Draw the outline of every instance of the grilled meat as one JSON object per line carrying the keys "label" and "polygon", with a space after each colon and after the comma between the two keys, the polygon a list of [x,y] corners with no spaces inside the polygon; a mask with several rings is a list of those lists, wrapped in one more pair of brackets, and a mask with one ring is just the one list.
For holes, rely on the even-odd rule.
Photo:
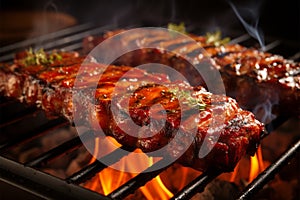
{"label": "grilled meat", "polygon": [[[300,109],[299,105],[300,95],[300,64],[283,58],[283,57],[260,51],[253,48],[246,48],[237,44],[229,44],[217,46],[212,43],[207,43],[205,37],[190,35],[193,39],[197,41],[198,45],[194,43],[176,39],[172,40],[166,35],[153,35],[146,39],[137,35],[129,36],[119,36],[117,41],[114,42],[118,45],[136,44],[136,49],[141,44],[153,45],[157,46],[157,49],[141,49],[128,53],[117,60],[115,64],[135,66],[147,63],[156,62],[171,66],[183,74],[194,86],[201,85],[206,87],[205,82],[195,69],[191,64],[196,65],[204,57],[208,56],[212,58],[212,67],[220,71],[225,87],[227,95],[234,97],[242,108],[254,112],[260,120],[267,122],[272,115],[300,115]],[[106,33],[103,37],[90,37],[84,40],[83,44],[86,53],[102,41],[120,32],[119,30]],[[163,51],[162,49],[172,49],[176,52],[180,52],[181,56],[173,53]],[[189,63],[182,59],[182,55],[194,60],[194,63]],[[268,114],[267,110],[272,111]]]}
{"label": "grilled meat", "polygon": [[[116,94],[118,112],[112,118],[112,113],[110,109],[109,111],[111,100],[103,97],[103,91],[115,85],[106,85],[99,87],[96,93],[96,98],[98,102],[95,106],[96,108],[96,122],[101,123],[101,128],[109,135],[113,137],[122,144],[140,148],[145,152],[153,152],[159,150],[168,144],[166,151],[166,155],[176,158],[181,154],[183,148],[188,150],[177,160],[182,164],[198,170],[205,170],[210,167],[213,168],[218,168],[224,171],[231,171],[244,153],[253,154],[260,139],[260,135],[263,129],[263,125],[256,120],[253,114],[238,107],[236,101],[231,98],[219,95],[214,95],[205,91],[204,87],[192,87],[183,82],[181,83],[171,83],[166,85],[146,84],[131,92],[131,95]],[[204,137],[218,137],[218,141],[207,156],[202,158],[199,154],[200,148],[209,149],[213,144],[209,138],[206,142]],[[192,103],[191,99],[203,102],[204,107]],[[180,91],[179,98],[174,97],[174,91]],[[124,109],[129,101],[128,110]],[[139,126],[134,126],[131,121]],[[157,157],[162,155],[153,154]],[[125,86],[124,90],[129,88]]]}
{"label": "grilled meat", "polygon": [[[76,87],[81,90],[86,89],[88,90],[97,86],[97,82],[105,82],[118,81],[121,76],[132,68],[124,66],[122,67],[114,66],[110,66],[105,70],[106,66],[95,62],[87,62],[83,63],[84,60],[88,61],[90,59],[81,56],[76,52],[59,52],[61,59],[57,60],[52,63],[42,64],[34,64],[32,65],[24,64],[24,59],[27,59],[26,54],[22,53],[17,54],[13,65],[3,64],[0,67],[0,93],[5,96],[14,98],[29,104],[35,104],[43,109],[49,117],[55,117],[62,115],[72,122],[73,120],[73,108],[72,97],[74,90],[72,89],[80,67],[82,70],[81,78]],[[163,75],[155,76],[140,72],[141,76],[150,77],[149,79],[162,80],[167,79],[167,77]],[[135,72],[140,71],[136,69]],[[101,74],[101,78],[99,79],[100,74]]]}
{"label": "grilled meat", "polygon": [[[106,66],[95,62],[87,62],[81,63],[85,58],[73,52],[67,53],[56,52],[60,58],[46,63],[26,64],[27,55],[18,55],[13,65],[3,64],[0,69],[0,86],[2,94],[32,104],[36,104],[46,111],[49,116],[63,116],[73,122],[74,111],[78,118],[96,130],[100,125],[105,134],[112,136],[123,145],[140,148],[145,152],[153,152],[168,144],[166,151],[160,156],[179,157],[178,162],[184,165],[200,170],[204,170],[208,168],[217,168],[224,171],[231,171],[239,160],[245,153],[253,154],[259,142],[263,128],[263,124],[256,120],[253,114],[240,108],[234,99],[220,95],[214,95],[208,92],[202,86],[193,87],[182,81],[173,82],[163,74],[154,74],[141,69],[124,66],[120,67],[111,65],[106,68]],[[207,156],[203,157],[199,154],[201,147],[205,149],[213,148]],[[217,137],[216,145],[212,146],[212,140]],[[112,105],[116,106],[116,113],[112,113]],[[181,157],[182,149],[187,149]],[[74,106],[74,100],[79,102]],[[133,122],[137,126],[131,126]],[[204,139],[208,137],[208,142]]]}
{"label": "grilled meat", "polygon": [[29,57],[26,52],[22,52],[17,54],[13,65],[3,64],[0,67],[0,86],[1,90],[0,93],[5,96],[17,99],[22,102],[25,102],[29,104],[36,105],[44,109],[49,117],[53,117],[62,114],[69,119],[72,119],[72,114],[67,114],[72,108],[67,107],[68,101],[72,96],[71,93],[68,80],[76,77],[76,74],[84,58],[79,56],[79,54],[75,52],[66,52],[64,53],[60,52],[61,60],[56,60],[52,63],[46,64],[26,64],[25,60]]}

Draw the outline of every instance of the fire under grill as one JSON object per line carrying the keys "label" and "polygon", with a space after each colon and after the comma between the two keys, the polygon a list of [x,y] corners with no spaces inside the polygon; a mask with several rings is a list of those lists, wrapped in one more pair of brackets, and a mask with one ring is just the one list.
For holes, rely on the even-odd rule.
{"label": "fire under grill", "polygon": [[[92,178],[98,173],[108,167],[97,160],[89,162],[78,170],[67,177],[61,178],[56,177],[47,173],[41,169],[46,165],[56,159],[61,159],[65,154],[72,158],[73,153],[83,147],[82,139],[88,140],[93,133],[88,130],[80,137],[75,134],[69,137],[64,138],[36,156],[32,156],[21,162],[15,159],[11,155],[11,149],[16,147],[22,150],[27,149],[26,144],[30,143],[34,145],[37,138],[47,136],[63,129],[70,131],[74,131],[71,124],[62,118],[48,119],[42,111],[34,107],[27,106],[13,100],[1,97],[0,110],[0,122],[0,180],[22,189],[42,198],[59,199],[123,199],[141,187],[171,166],[154,171],[151,169],[165,160],[161,160],[151,166],[142,173],[138,174],[106,196],[83,187],[82,184]],[[54,49],[61,49],[67,51],[81,51],[82,41],[85,36],[100,34],[107,30],[117,28],[112,26],[95,27],[91,24],[83,24],[43,36],[6,46],[0,49],[0,61],[11,61],[15,52],[30,47],[37,48],[42,48],[47,51]],[[299,136],[295,143],[291,144],[289,148],[263,171],[251,182],[243,190],[238,197],[238,199],[251,199],[293,158],[297,156],[300,148]],[[170,199],[189,199],[197,193],[202,192],[209,183],[222,173],[218,171],[206,171],[194,179]],[[127,152],[131,152],[135,150],[122,146],[120,148],[106,155],[101,159],[112,165],[128,154],[122,151],[123,148]],[[285,117],[278,117],[265,126],[270,134],[289,119]],[[254,41],[246,34],[232,39],[232,42],[240,43],[246,45],[253,45]],[[270,41],[266,47],[276,52],[280,52],[280,48],[286,48],[280,40]],[[299,53],[292,49],[289,55],[283,55],[299,61]]]}

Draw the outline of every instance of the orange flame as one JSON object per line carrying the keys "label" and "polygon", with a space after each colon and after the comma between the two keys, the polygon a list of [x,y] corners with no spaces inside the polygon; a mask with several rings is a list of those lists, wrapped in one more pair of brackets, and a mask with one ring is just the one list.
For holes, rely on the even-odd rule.
{"label": "orange flame", "polygon": [[250,157],[250,167],[249,178],[249,182],[252,182],[257,176],[260,172],[264,170],[264,165],[262,155],[261,147],[259,146],[257,151],[253,157]]}
{"label": "orange flame", "polygon": [[[99,173],[93,181],[85,185],[87,188],[107,195],[138,174],[123,172],[126,171],[142,171],[155,163],[158,159],[149,157],[145,154],[142,154],[141,150],[137,149],[134,153],[141,153],[142,156],[139,156],[139,160],[129,163],[127,162],[132,154],[128,154],[127,159],[123,159]],[[156,177],[138,190],[146,199],[170,199],[173,195],[166,186],[166,185],[175,191],[182,189],[186,184],[199,175],[198,171],[194,172],[192,169],[180,166],[176,167],[176,174],[173,174],[175,171],[164,172],[159,176]],[[250,158],[250,166],[249,163],[249,159],[244,158],[236,166],[233,173],[229,174],[231,176],[222,177],[235,183],[240,178],[248,179],[249,182],[253,181],[259,173],[265,169],[261,147],[259,146],[257,151],[254,156]],[[121,146],[116,140],[111,137],[106,137],[112,142],[114,146],[109,145],[101,139],[95,138],[95,147],[93,157],[89,163],[93,163],[100,154],[102,156],[113,151],[117,147]],[[176,177],[180,176],[181,182],[175,184],[172,180],[173,175]],[[117,166],[120,171],[114,169],[113,165]],[[249,171],[244,169],[245,163]],[[166,183],[162,183],[164,179]],[[172,177],[169,176],[172,172]],[[161,177],[164,178],[162,181]]]}
{"label": "orange flame", "polygon": [[236,165],[234,170],[230,178],[230,182],[234,182],[237,176],[239,169],[240,162],[238,162],[237,165]]}
{"label": "orange flame", "polygon": [[229,176],[225,174],[221,178],[224,180],[229,180],[230,182],[234,182],[238,184],[240,183],[240,180],[248,180],[248,182],[250,182],[254,180],[260,172],[261,172],[265,169],[266,165],[262,155],[262,150],[261,146],[259,146],[254,156],[249,158],[247,157],[243,157],[237,164],[233,172],[229,174]]}
{"label": "orange flame", "polygon": [[[163,200],[166,199],[166,200],[171,198],[173,195],[164,184],[161,179],[159,175],[149,182],[144,186],[140,188],[140,189],[144,195],[147,199],[159,199]],[[153,158],[150,158],[151,166],[153,163]]]}
{"label": "orange flame", "polygon": [[[105,169],[98,174],[98,178],[94,179],[93,182],[85,185],[88,189],[95,190],[100,187],[104,195],[107,195],[135,176],[138,174],[123,172],[127,170],[134,171],[142,171],[150,166],[154,163],[154,159],[145,155],[147,154],[142,154],[137,162],[133,162],[129,163],[127,162],[132,154],[129,154],[127,159],[122,159],[118,162],[111,166]],[[147,199],[170,199],[173,195],[164,184],[159,175],[150,181],[144,186],[139,189]],[[106,137],[114,144],[108,144],[103,142],[97,138],[95,140],[95,147],[93,157],[90,162],[90,163],[94,162],[99,155],[101,149],[101,155],[111,152],[115,147],[115,146],[120,147],[120,145],[117,141],[110,137]],[[138,153],[143,153],[138,149],[133,152]],[[118,169],[122,169],[120,171],[115,169],[114,170],[114,166],[118,166]],[[103,154],[102,150],[105,150],[104,154]]]}
{"label": "orange flame", "polygon": [[257,150],[257,155],[259,164],[260,170],[261,171],[265,170],[266,166],[265,166],[262,154],[262,149],[260,145]]}
{"label": "orange flame", "polygon": [[254,153],[256,154],[252,157],[250,157],[250,164],[251,168],[250,166],[249,178],[249,182],[252,182],[257,175],[258,175],[259,171],[259,164],[257,156],[257,153]]}
{"label": "orange flame", "polygon": [[[91,160],[89,161],[89,165],[90,164],[96,161],[97,157],[99,152],[98,153],[99,147],[99,138],[95,138],[94,146],[94,150]],[[90,183],[88,183],[87,182],[86,187],[92,190],[96,190],[97,187],[99,183],[97,182],[99,181],[94,181]]]}
{"label": "orange flame", "polygon": [[97,138],[99,137],[95,138],[95,143],[94,152],[92,156],[92,158],[89,163],[90,164],[96,161],[98,155],[99,147],[99,138]]}

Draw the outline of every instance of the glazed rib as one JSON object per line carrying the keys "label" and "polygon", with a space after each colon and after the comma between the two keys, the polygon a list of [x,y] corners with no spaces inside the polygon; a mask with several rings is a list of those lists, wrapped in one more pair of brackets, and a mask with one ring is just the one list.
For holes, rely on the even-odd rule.
{"label": "glazed rib", "polygon": [[[140,148],[144,152],[152,152],[160,149],[169,144],[166,150],[167,155],[176,158],[184,148],[188,148],[185,152],[178,160],[182,165],[189,166],[198,170],[205,170],[208,168],[217,168],[224,171],[231,171],[243,155],[247,153],[252,155],[255,151],[263,129],[263,125],[255,119],[253,114],[238,107],[236,101],[229,97],[218,95],[214,95],[208,92],[202,87],[192,87],[183,82],[181,83],[171,83],[164,86],[153,84],[148,84],[141,87],[136,90],[130,95],[117,95],[119,112],[113,118],[111,111],[106,109],[109,107],[110,101],[106,98],[102,98],[103,94],[102,89],[107,90],[107,85],[100,87],[96,95],[98,102],[96,106],[96,123],[103,122],[101,126],[107,134],[115,138],[119,143]],[[205,137],[216,137],[219,135],[218,141],[209,154],[202,159],[199,154],[200,147],[209,148],[212,144],[210,140],[203,142]],[[190,97],[197,100],[201,100],[206,106],[202,110],[189,104]],[[180,91],[184,91],[183,97],[175,100],[173,90]],[[137,128],[129,124],[131,120],[141,127]],[[129,110],[125,111],[126,102],[129,102]],[[151,111],[151,107],[158,104],[162,106],[154,107]],[[163,112],[167,120],[162,119]],[[216,123],[214,129],[211,125]],[[154,156],[163,156],[159,155],[154,154]],[[184,96],[188,93],[188,97]],[[174,136],[178,133],[178,137]]]}
{"label": "glazed rib", "polygon": [[[146,39],[137,36],[133,37],[125,37],[119,36],[119,41],[118,45],[136,44],[139,49],[139,44],[156,45],[158,49],[141,49],[127,54],[116,61],[116,65],[125,65],[136,66],[147,63],[156,62],[161,63],[174,68],[187,77],[194,86],[201,85],[206,87],[205,82],[198,74],[190,63],[183,61],[182,56],[186,56],[195,61],[194,65],[204,57],[208,56],[212,58],[212,66],[220,71],[224,84],[226,90],[226,94],[236,99],[240,106],[244,109],[252,111],[261,121],[268,122],[273,117],[277,115],[300,115],[300,109],[299,105],[300,97],[300,64],[283,58],[282,56],[274,55],[251,48],[247,48],[237,44],[229,44],[217,46],[212,43],[207,43],[205,37],[200,36],[190,35],[199,44],[183,41],[173,40],[166,36],[164,37],[152,36]],[[121,29],[116,31],[111,31],[100,37],[90,37],[84,40],[83,44],[86,53],[102,41],[122,31]],[[161,49],[172,49],[176,52],[181,52],[180,56],[165,52]]]}
{"label": "glazed rib", "polygon": [[[152,152],[169,144],[163,154],[154,156],[165,156],[177,158],[181,164],[200,170],[205,170],[209,168],[217,168],[224,171],[231,171],[243,155],[254,153],[259,142],[263,128],[263,124],[256,120],[253,114],[240,108],[234,99],[220,95],[214,95],[208,92],[202,86],[193,87],[184,82],[173,82],[164,74],[150,73],[141,69],[124,66],[120,67],[111,65],[107,67],[101,64],[89,61],[82,63],[85,58],[79,56],[76,52],[64,53],[60,52],[62,59],[49,64],[23,65],[27,55],[19,55],[13,65],[2,64],[0,71],[0,86],[2,94],[30,104],[35,104],[45,110],[49,116],[64,116],[72,122],[75,113],[79,114],[79,118],[95,129],[97,135],[97,126],[101,126],[106,135],[112,136],[122,145],[139,148],[146,152]],[[216,144],[207,156],[201,157],[199,153],[201,147],[209,148],[212,142],[204,142],[204,138],[215,137],[219,136]],[[113,97],[118,100],[116,105],[117,113],[113,116],[111,109]],[[74,107],[73,99],[74,95],[79,102],[80,107]],[[132,120],[140,129],[130,126],[128,120]],[[123,130],[124,126],[131,130],[130,134]],[[125,95],[119,91],[128,91]],[[76,76],[80,81],[75,82]],[[115,90],[117,85],[120,90]],[[128,109],[123,108],[128,104]],[[186,152],[180,152],[186,148]],[[78,71],[81,66],[82,72]],[[130,70],[132,74],[127,74]]]}

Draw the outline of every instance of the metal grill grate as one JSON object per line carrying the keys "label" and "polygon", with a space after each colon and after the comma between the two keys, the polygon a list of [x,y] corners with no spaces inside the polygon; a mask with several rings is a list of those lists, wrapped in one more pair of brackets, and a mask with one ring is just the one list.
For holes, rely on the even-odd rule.
{"label": "metal grill grate", "polygon": [[[149,172],[157,163],[145,170],[145,173],[141,173],[134,177],[111,193],[107,197],[84,188],[78,185],[90,179],[108,166],[96,161],[83,168],[66,179],[62,180],[37,170],[36,168],[64,154],[79,148],[82,145],[80,137],[76,137],[65,142],[29,161],[24,164],[17,163],[1,155],[3,152],[8,151],[10,147],[17,145],[41,135],[48,134],[49,130],[55,130],[62,127],[71,125],[66,120],[59,118],[52,120],[42,120],[38,126],[23,130],[18,134],[0,141],[0,180],[4,181],[37,195],[38,196],[48,198],[61,198],[63,197],[75,199],[122,199],[132,193],[165,170],[168,166],[157,171]],[[80,50],[82,39],[89,35],[101,34],[103,31],[115,28],[111,26],[95,27],[91,24],[85,24],[37,38],[24,41],[4,47],[0,49],[1,54],[0,61],[11,61],[14,51],[30,46],[37,48],[42,47],[46,50],[51,50],[57,48],[61,48],[67,51],[74,50]],[[11,127],[18,126],[19,123],[26,123],[36,117],[40,111],[32,107],[20,106],[19,103],[3,98],[0,105],[1,113],[10,111],[6,117],[1,117],[0,129],[2,134],[10,134],[7,127]],[[240,196],[240,199],[250,199],[264,185],[299,151],[300,145],[300,140],[285,153],[277,161],[272,164],[255,179],[243,192]],[[183,189],[175,195],[172,199],[188,199],[198,192],[203,191],[207,184],[223,172],[211,171],[206,171],[190,183]],[[110,153],[103,158],[111,164],[119,161],[122,157],[127,155],[120,150],[123,149],[130,152],[134,150],[123,147]],[[287,120],[286,118],[277,118],[265,127],[270,132]],[[231,41],[242,43],[251,39],[248,35],[243,35]],[[82,138],[87,138],[92,132],[87,131]],[[272,48],[278,46],[279,42],[272,42]],[[295,52],[291,55],[294,59],[300,52]],[[20,131],[16,128],[15,132]]]}

